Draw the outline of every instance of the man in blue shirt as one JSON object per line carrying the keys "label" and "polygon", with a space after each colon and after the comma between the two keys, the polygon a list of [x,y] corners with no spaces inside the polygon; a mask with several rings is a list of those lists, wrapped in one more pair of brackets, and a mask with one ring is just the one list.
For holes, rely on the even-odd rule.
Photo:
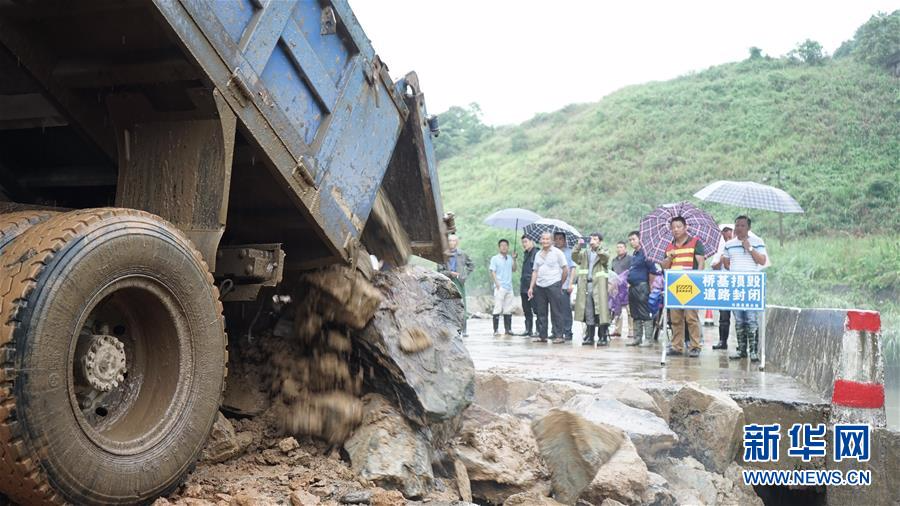
{"label": "man in blue shirt", "polygon": [[498,243],[499,253],[491,258],[490,265],[490,273],[494,286],[493,326],[495,338],[499,336],[499,317],[503,315],[505,336],[511,336],[511,320],[514,303],[512,284],[512,274],[516,269],[515,255],[509,255],[509,242],[505,239],[501,239]]}
{"label": "man in blue shirt", "polygon": [[632,231],[628,237],[629,242],[634,250],[632,256],[628,275],[629,295],[629,311],[634,322],[634,339],[626,345],[631,346],[641,345],[643,340],[645,346],[651,344],[653,332],[652,316],[649,307],[650,285],[650,275],[659,275],[659,270],[654,262],[646,257],[640,243],[639,231]]}

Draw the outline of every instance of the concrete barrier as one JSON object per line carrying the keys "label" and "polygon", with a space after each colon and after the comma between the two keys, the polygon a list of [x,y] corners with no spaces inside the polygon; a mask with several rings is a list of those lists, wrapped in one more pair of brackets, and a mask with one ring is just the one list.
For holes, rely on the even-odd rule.
{"label": "concrete barrier", "polygon": [[875,427],[885,427],[884,394],[884,363],[881,346],[879,313],[874,311],[835,309],[812,309],[771,306],[767,308],[766,338],[767,369],[792,376],[815,391],[830,399],[832,407],[831,422],[868,423]]}
{"label": "concrete barrier", "polygon": [[900,482],[895,476],[900,466],[900,433],[885,428],[884,360],[881,348],[880,317],[879,312],[841,309],[807,309],[769,306],[766,315],[766,370],[789,374],[830,400],[829,431],[827,440],[831,442],[834,423],[857,423],[871,425],[872,431],[870,459],[865,463],[847,459],[837,463],[831,458],[823,459],[827,470],[868,469],[872,471],[872,485],[863,487],[843,486],[827,487],[826,496],[827,505],[867,504],[900,504]]}

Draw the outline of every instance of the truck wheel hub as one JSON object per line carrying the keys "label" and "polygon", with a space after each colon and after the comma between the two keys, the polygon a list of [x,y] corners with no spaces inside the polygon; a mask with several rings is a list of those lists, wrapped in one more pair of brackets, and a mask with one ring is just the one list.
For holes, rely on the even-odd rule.
{"label": "truck wheel hub", "polygon": [[124,375],[127,371],[126,364],[126,356],[123,343],[113,336],[107,335],[93,335],[89,346],[82,359],[83,372],[85,377],[94,389],[104,392],[108,392],[117,387],[124,381]]}

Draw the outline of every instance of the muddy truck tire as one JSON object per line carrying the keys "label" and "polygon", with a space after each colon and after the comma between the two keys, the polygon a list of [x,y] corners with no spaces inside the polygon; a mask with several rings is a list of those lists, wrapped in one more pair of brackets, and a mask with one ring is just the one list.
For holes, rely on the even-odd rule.
{"label": "muddy truck tire", "polygon": [[22,211],[7,213],[0,215],[0,252],[17,237],[23,233],[32,226],[45,221],[58,213],[52,211],[34,210],[32,211]]}
{"label": "muddy truck tire", "polygon": [[0,491],[19,504],[130,504],[148,501],[177,487],[196,460],[211,431],[222,396],[227,355],[222,308],[206,264],[191,243],[177,228],[148,213],[123,209],[91,209],[58,214],[28,229],[5,248],[0,257],[0,468]]}

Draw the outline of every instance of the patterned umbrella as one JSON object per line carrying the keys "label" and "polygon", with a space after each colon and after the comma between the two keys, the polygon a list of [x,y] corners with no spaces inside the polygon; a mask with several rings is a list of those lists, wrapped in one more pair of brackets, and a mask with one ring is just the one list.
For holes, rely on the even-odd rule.
{"label": "patterned umbrella", "polygon": [[545,232],[555,233],[562,232],[566,234],[566,242],[568,247],[574,247],[578,242],[581,237],[580,232],[576,229],[562,220],[546,218],[542,218],[524,227],[523,232],[531,239],[536,242],[540,242],[540,236]]}
{"label": "patterned umbrella", "polygon": [[705,256],[709,257],[715,254],[721,237],[718,225],[714,219],[704,211],[687,202],[680,202],[661,206],[643,218],[640,223],[640,240],[646,256],[653,261],[660,262],[665,259],[665,249],[673,240],[670,225],[671,219],[677,216],[683,217],[686,221],[688,235],[697,237],[704,246]]}
{"label": "patterned umbrella", "polygon": [[741,181],[716,181],[693,194],[698,199],[730,205],[737,207],[767,210],[782,213],[803,213],[804,211],[797,201],[786,192],[778,188],[753,182]]}

